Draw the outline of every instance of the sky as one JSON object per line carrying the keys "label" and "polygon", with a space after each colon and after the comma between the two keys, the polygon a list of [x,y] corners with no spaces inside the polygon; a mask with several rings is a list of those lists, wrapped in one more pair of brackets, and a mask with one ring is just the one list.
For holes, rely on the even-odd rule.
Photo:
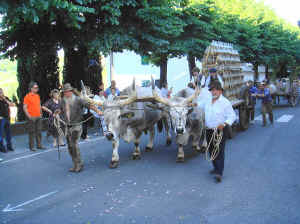
{"label": "sky", "polygon": [[264,0],[265,4],[269,6],[273,9],[274,9],[277,15],[287,21],[294,25],[297,25],[297,21],[299,21],[300,19],[300,0]]}

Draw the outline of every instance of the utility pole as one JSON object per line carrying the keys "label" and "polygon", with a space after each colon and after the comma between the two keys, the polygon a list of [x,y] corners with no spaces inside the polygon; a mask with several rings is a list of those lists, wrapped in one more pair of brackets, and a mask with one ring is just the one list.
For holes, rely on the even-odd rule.
{"label": "utility pole", "polygon": [[113,80],[115,80],[114,73],[114,62],[113,53],[111,50],[110,55],[110,82]]}

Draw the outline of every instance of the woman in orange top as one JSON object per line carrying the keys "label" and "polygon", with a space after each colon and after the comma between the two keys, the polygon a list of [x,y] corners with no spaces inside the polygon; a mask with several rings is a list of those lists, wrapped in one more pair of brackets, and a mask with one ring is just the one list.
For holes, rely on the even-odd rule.
{"label": "woman in orange top", "polygon": [[38,90],[39,88],[37,83],[35,82],[30,82],[29,86],[29,90],[30,92],[24,97],[23,108],[23,109],[28,120],[27,125],[28,125],[29,141],[29,149],[32,151],[37,151],[34,147],[34,137],[36,138],[36,142],[38,150],[39,149],[44,149],[44,148],[41,143],[42,137],[41,133],[42,127],[42,123],[41,116],[42,118],[41,108],[40,95],[39,97]]}

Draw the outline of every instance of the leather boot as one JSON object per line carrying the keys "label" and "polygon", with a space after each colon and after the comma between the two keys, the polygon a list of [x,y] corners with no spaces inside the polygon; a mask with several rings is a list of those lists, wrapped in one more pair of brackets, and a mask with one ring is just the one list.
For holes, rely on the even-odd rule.
{"label": "leather boot", "polygon": [[5,147],[1,141],[0,144],[0,151],[4,153],[7,153],[7,151]]}
{"label": "leather boot", "polygon": [[29,133],[29,149],[32,151],[36,151],[36,149],[34,147],[34,133]]}
{"label": "leather boot", "polygon": [[39,149],[44,149],[46,148],[42,146],[41,142],[42,138],[41,133],[37,133],[36,135],[37,147]]}
{"label": "leather boot", "polygon": [[14,151],[14,148],[13,148],[11,143],[7,144],[7,150],[10,151]]}

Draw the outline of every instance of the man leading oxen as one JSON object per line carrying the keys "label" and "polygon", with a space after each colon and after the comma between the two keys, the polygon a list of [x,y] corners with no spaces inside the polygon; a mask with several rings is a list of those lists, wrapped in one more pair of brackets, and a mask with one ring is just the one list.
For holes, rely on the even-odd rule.
{"label": "man leading oxen", "polygon": [[[150,103],[135,103],[137,100],[137,93],[135,85],[135,81],[131,88],[127,88],[128,99],[122,99],[118,98],[111,100],[106,100],[103,102],[92,102],[98,105],[103,105],[104,111],[103,110],[104,118],[105,122],[107,126],[107,131],[106,138],[112,142],[113,151],[112,154],[112,159],[110,165],[111,168],[116,168],[119,164],[119,155],[118,150],[119,146],[120,138],[127,142],[134,142],[135,147],[132,156],[133,159],[141,159],[141,154],[139,145],[140,143],[140,138],[143,133],[149,132],[150,135],[149,142],[146,147],[146,151],[153,151],[153,145],[155,125],[161,119],[163,115],[162,111],[156,110],[151,107],[146,106]],[[167,142],[171,142],[171,136],[168,136]]]}

